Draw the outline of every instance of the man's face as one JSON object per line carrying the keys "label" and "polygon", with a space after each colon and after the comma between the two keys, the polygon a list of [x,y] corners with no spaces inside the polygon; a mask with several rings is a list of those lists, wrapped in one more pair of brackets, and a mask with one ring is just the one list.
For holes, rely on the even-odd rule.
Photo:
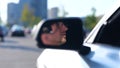
{"label": "man's face", "polygon": [[66,41],[66,31],[69,29],[61,22],[59,23],[55,24],[57,23],[51,25],[52,31],[51,29],[50,33],[46,34],[48,38],[48,42],[51,42],[51,45],[58,45],[58,46],[65,43]]}

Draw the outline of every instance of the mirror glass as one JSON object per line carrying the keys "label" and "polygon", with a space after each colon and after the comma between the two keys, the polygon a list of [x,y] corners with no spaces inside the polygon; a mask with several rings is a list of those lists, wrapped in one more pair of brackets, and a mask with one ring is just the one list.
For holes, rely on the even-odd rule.
{"label": "mirror glass", "polygon": [[61,18],[57,19],[53,19],[47,20],[44,22],[43,21],[42,27],[41,25],[36,39],[38,44],[37,45],[38,47],[43,48],[58,48],[62,49],[60,48],[64,49],[62,48],[67,49],[76,49],[80,48],[81,44],[82,46],[83,41],[84,31],[83,32],[82,22],[80,18]]}

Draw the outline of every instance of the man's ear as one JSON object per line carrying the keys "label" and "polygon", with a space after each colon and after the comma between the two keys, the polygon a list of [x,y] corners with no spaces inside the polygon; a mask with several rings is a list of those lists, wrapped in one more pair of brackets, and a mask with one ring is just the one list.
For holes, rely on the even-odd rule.
{"label": "man's ear", "polygon": [[41,37],[41,39],[43,43],[47,41],[48,40],[48,36],[46,34],[42,34]]}

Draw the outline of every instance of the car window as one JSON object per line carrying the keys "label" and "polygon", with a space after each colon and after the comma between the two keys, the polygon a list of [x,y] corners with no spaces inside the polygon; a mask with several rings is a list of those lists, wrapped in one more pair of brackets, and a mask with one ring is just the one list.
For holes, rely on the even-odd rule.
{"label": "car window", "polygon": [[114,44],[119,45],[120,45],[120,7],[107,21],[107,25],[103,25],[101,28],[101,29],[98,33],[95,41],[93,42],[95,43],[99,43],[112,44],[116,45]]}

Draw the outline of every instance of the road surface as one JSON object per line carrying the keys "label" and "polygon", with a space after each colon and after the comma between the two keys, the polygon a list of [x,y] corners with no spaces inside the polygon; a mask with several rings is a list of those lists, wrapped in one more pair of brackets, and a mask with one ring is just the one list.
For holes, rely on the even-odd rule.
{"label": "road surface", "polygon": [[36,68],[36,62],[37,58],[41,53],[43,50],[44,49],[41,49],[37,48],[36,43],[31,36],[21,37],[12,37],[8,36],[5,38],[5,42],[0,42],[0,68]]}

